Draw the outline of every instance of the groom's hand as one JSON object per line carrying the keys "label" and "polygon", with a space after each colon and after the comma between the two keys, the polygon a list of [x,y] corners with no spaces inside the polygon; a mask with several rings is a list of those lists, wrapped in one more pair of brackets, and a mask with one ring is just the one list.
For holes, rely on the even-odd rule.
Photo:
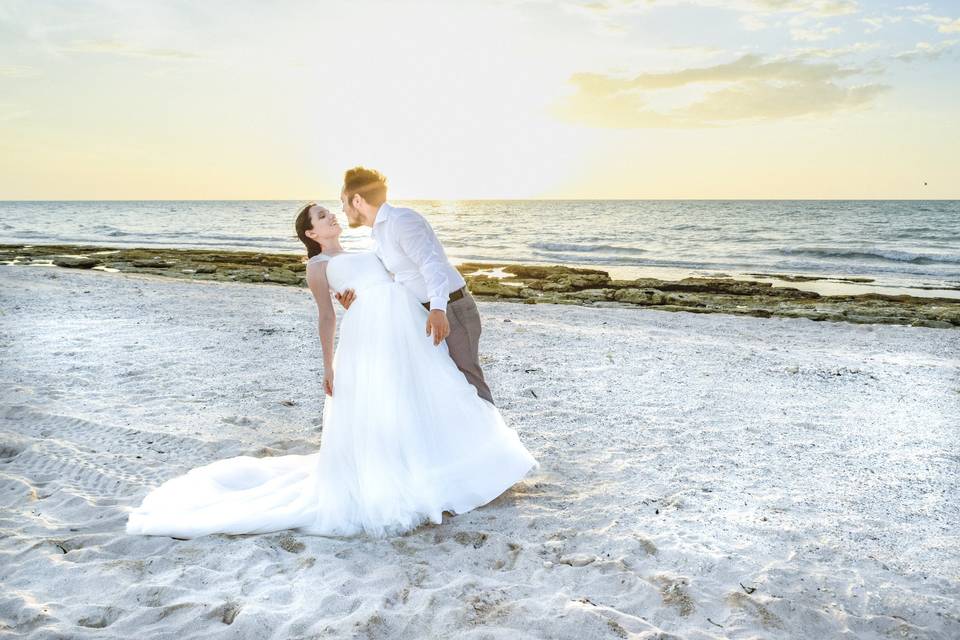
{"label": "groom's hand", "polygon": [[427,321],[426,328],[426,336],[433,335],[433,343],[436,346],[449,335],[450,331],[449,323],[447,319],[446,314],[443,310],[435,309],[430,311]]}
{"label": "groom's hand", "polygon": [[341,293],[336,291],[335,296],[338,301],[343,306],[345,310],[349,308],[352,303],[355,299],[355,293],[353,289],[348,289]]}

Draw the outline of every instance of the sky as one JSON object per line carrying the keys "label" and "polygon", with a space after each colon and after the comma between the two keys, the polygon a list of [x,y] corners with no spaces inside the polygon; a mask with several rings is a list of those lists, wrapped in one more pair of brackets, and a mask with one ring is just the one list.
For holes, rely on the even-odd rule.
{"label": "sky", "polygon": [[0,0],[0,200],[244,199],[337,199],[344,170],[359,164],[386,174],[391,199],[607,198],[698,199],[960,198],[960,1],[942,0],[914,4],[881,0],[684,0],[294,1]]}

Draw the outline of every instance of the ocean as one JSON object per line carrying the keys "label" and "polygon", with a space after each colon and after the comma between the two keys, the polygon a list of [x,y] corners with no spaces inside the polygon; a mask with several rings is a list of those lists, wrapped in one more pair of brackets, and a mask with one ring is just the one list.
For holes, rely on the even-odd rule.
{"label": "ocean", "polygon": [[[915,295],[947,295],[960,298],[960,201],[701,201],[547,200],[489,201],[392,201],[394,205],[414,207],[428,218],[453,262],[484,261],[560,264],[605,269],[616,277],[711,275],[742,277],[752,273],[801,275],[831,278],[837,291],[909,292]],[[172,247],[262,251],[305,254],[292,225],[300,201],[0,201],[0,243],[45,244],[92,244],[113,247]],[[338,201],[320,202],[338,214],[344,229],[343,244],[349,249],[369,249],[369,228],[348,229]],[[843,278],[867,278],[873,282],[851,284]]]}

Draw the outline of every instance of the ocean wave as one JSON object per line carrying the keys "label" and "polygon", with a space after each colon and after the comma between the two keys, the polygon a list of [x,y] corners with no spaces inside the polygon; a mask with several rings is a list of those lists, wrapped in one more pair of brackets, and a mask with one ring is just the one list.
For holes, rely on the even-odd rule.
{"label": "ocean wave", "polygon": [[208,233],[198,237],[199,242],[182,241],[183,233],[171,231],[159,231],[155,232],[143,231],[130,232],[103,225],[92,228],[93,234],[87,240],[97,241],[100,237],[121,237],[130,238],[134,241],[148,243],[164,242],[169,243],[191,245],[208,243],[216,245],[223,244],[217,241],[224,241],[240,243],[272,243],[284,240],[277,236],[268,236],[244,234],[222,234]]}
{"label": "ocean wave", "polygon": [[719,226],[708,226],[697,223],[682,223],[665,228],[675,231],[686,231],[690,230],[695,231],[718,231],[723,229]]}
{"label": "ocean wave", "polygon": [[884,281],[920,278],[934,278],[939,280],[960,277],[960,273],[943,264],[931,265],[913,265],[909,263],[889,261],[885,262],[878,261],[870,264],[854,262],[825,262],[821,260],[804,260],[795,258],[774,260],[770,263],[757,265],[779,272],[791,272],[804,274],[823,275],[869,277]]}
{"label": "ocean wave", "polygon": [[854,260],[871,260],[924,265],[937,264],[960,264],[960,256],[944,255],[921,254],[897,250],[849,250],[814,247],[806,248],[782,248],[777,251],[782,255],[795,256],[806,256],[818,258],[834,258]]}
{"label": "ocean wave", "polygon": [[550,252],[600,253],[610,253],[626,255],[636,255],[647,252],[644,249],[612,245],[601,244],[597,245],[584,244],[551,243],[547,242],[533,242],[528,245],[530,248]]}
{"label": "ocean wave", "polygon": [[[15,234],[0,236],[0,244],[15,244],[28,243],[33,245],[42,244],[73,244],[98,245],[107,247],[131,249],[136,248],[202,249],[214,251],[224,250],[235,251],[262,251],[282,253],[289,252],[291,248],[303,248],[299,241],[289,241],[285,243],[278,240],[274,241],[213,242],[203,239],[196,241],[177,239],[167,241],[162,239],[158,240],[147,239],[130,234],[128,238],[114,240],[98,236],[90,236],[42,234],[28,234],[22,231]],[[42,238],[43,242],[35,242],[34,236]]]}
{"label": "ocean wave", "polygon": [[609,256],[596,256],[592,255],[584,256],[583,254],[540,251],[534,251],[533,255],[539,256],[551,262],[572,265],[579,265],[592,267],[597,266],[642,267],[661,267],[699,269],[744,269],[752,266],[738,261],[725,261],[722,256],[717,256],[717,260],[712,261],[699,259],[689,260],[666,258],[628,258]]}

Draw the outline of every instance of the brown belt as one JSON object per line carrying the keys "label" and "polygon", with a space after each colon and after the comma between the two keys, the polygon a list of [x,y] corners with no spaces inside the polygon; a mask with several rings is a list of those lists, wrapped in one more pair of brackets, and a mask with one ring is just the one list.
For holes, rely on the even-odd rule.
{"label": "brown belt", "polygon": [[[466,287],[461,287],[461,288],[449,294],[448,303],[458,300],[462,298],[466,295],[467,291]],[[425,309],[430,310],[430,302],[424,302],[426,303],[421,303]]]}

